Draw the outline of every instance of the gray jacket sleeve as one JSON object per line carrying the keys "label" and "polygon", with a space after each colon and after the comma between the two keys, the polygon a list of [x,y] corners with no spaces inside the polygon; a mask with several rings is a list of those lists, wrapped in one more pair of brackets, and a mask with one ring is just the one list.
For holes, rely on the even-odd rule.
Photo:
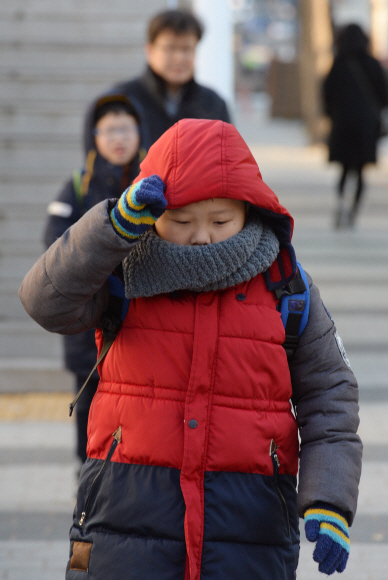
{"label": "gray jacket sleeve", "polygon": [[351,526],[356,511],[359,483],[361,471],[362,445],[357,433],[359,423],[358,410],[358,387],[355,377],[348,364],[346,354],[340,350],[342,344],[332,320],[322,303],[318,289],[309,278],[311,302],[308,323],[300,338],[298,348],[289,362],[293,389],[293,398],[300,435],[300,464],[298,494],[298,512],[302,518],[305,510],[317,501],[328,502],[344,511]]}
{"label": "gray jacket sleeve", "polygon": [[64,334],[75,334],[97,326],[102,314],[107,307],[109,298],[108,277],[126,256],[134,245],[119,237],[114,231],[109,219],[108,211],[116,200],[106,200],[96,205],[49,247],[26,275],[19,291],[19,297],[28,314],[39,324],[48,331]]}

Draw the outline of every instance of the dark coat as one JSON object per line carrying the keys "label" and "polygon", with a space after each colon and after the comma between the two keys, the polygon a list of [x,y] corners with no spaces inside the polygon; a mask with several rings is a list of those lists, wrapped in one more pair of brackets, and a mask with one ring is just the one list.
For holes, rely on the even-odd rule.
{"label": "dark coat", "polygon": [[[115,85],[108,94],[123,94],[128,97],[137,110],[141,121],[142,145],[146,150],[168,129],[178,121],[184,118],[197,118],[221,120],[226,122],[230,122],[229,114],[224,100],[214,91],[199,84],[193,79],[183,86],[182,98],[176,115],[169,117],[165,107],[166,84],[162,78],[153,72],[151,68],[147,67],[146,71],[141,77]],[[84,132],[84,141],[85,151],[89,150],[93,141],[93,129],[92,114],[96,103],[92,103],[86,114]]]}
{"label": "dark coat", "polygon": [[380,110],[388,104],[388,98],[384,75],[382,68],[377,60],[366,53],[350,56],[340,55],[335,59],[331,70],[324,83],[324,101],[326,112],[332,120],[332,127],[329,138],[329,160],[339,162],[348,167],[360,167],[367,163],[376,163],[376,147],[380,132]]}
{"label": "dark coat", "polygon": [[[97,153],[94,161],[92,173],[86,195],[81,197],[75,190],[74,179],[70,179],[64,186],[54,203],[49,205],[48,210],[49,215],[46,223],[44,235],[44,242],[47,248],[72,225],[78,221],[91,207],[108,198],[118,198],[125,189],[138,173],[139,169],[138,157],[135,159],[127,170],[111,164]],[[72,336],[64,336],[64,343],[65,367],[72,372],[82,377],[88,376],[96,361],[97,353],[95,342],[94,329]]]}

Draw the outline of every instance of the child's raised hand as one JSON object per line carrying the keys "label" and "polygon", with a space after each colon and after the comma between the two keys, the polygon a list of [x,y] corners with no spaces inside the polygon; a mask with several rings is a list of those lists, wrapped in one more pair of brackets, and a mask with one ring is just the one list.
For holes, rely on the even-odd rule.
{"label": "child's raised hand", "polygon": [[316,546],[313,555],[313,560],[320,564],[318,568],[320,572],[330,575],[336,571],[343,572],[346,566],[349,554],[350,544],[347,521],[338,509],[328,504],[321,503],[317,503],[304,513],[306,539],[312,542],[316,542]]}
{"label": "child's raised hand", "polygon": [[141,180],[124,191],[115,207],[111,211],[111,220],[116,233],[128,240],[134,240],[150,228],[163,213],[167,205],[167,201],[164,196],[165,184],[158,175],[152,175]]}

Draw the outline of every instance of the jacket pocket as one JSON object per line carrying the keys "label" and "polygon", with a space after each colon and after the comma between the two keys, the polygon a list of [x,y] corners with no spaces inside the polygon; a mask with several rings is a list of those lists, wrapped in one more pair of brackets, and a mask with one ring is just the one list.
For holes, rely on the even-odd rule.
{"label": "jacket pocket", "polygon": [[269,453],[272,461],[273,467],[273,474],[274,484],[281,502],[287,525],[287,529],[289,537],[291,534],[290,520],[289,513],[287,503],[283,493],[280,487],[278,474],[280,463],[277,452],[278,447],[272,438],[270,445],[270,449]]}
{"label": "jacket pocket", "polygon": [[114,452],[117,446],[121,441],[121,426],[119,426],[117,430],[112,434],[113,440],[111,446],[105,459],[99,470],[93,480],[86,497],[83,510],[79,522],[78,521],[79,526],[83,527],[88,516],[90,507],[95,497],[103,479],[105,473],[108,467]]}

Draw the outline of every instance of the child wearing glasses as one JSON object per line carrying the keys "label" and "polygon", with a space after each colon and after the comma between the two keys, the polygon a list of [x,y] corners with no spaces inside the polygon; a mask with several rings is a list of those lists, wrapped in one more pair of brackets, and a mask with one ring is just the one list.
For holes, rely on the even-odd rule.
{"label": "child wearing glasses", "polygon": [[[138,115],[131,102],[123,95],[115,95],[102,98],[96,103],[93,114],[94,132],[94,143],[87,156],[84,168],[80,171],[74,171],[72,178],[67,181],[56,200],[50,203],[47,210],[48,214],[44,236],[44,242],[47,248],[93,206],[106,199],[119,197],[122,191],[127,188],[139,171],[139,151],[140,139]],[[75,375],[75,389],[77,393],[94,365],[97,353],[93,329],[74,336],[64,336],[64,356],[65,367]],[[90,404],[98,384],[98,375],[96,371],[87,386],[78,404],[76,417],[77,431],[77,456],[82,464],[86,459],[87,425]]]}

